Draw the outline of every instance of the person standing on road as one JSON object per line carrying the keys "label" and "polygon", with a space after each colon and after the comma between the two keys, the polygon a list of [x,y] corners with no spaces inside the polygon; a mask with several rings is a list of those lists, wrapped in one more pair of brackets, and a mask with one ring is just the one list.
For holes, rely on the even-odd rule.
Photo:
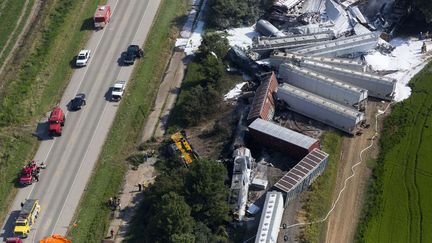
{"label": "person standing on road", "polygon": [[110,231],[110,237],[111,239],[114,238],[114,231],[112,228]]}
{"label": "person standing on road", "polygon": [[45,162],[41,162],[40,166],[38,166],[42,169],[46,169],[46,164],[43,163]]}
{"label": "person standing on road", "polygon": [[141,193],[142,190],[142,187],[141,183],[138,183],[138,189]]}
{"label": "person standing on road", "polygon": [[35,173],[34,178],[36,181],[37,182],[39,182],[39,176],[40,175],[36,174]]}

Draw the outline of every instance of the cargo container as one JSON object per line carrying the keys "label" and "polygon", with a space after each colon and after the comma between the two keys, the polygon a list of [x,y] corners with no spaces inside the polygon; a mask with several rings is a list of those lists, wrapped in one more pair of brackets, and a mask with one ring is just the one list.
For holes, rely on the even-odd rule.
{"label": "cargo container", "polygon": [[273,96],[277,89],[278,83],[276,77],[274,73],[265,81],[263,81],[261,85],[257,88],[247,119],[248,123],[252,123],[255,119],[260,118],[266,120],[272,120],[275,110],[275,104]]}
{"label": "cargo container", "polygon": [[294,158],[301,159],[311,151],[316,148],[320,148],[319,140],[312,138],[289,129],[278,125],[268,121],[263,120],[258,118],[253,122],[249,126],[249,132],[255,141],[262,144],[264,146],[278,150],[291,156]]}
{"label": "cargo container", "polygon": [[357,132],[357,127],[364,119],[364,113],[340,104],[291,85],[287,84],[284,84],[278,87],[277,96],[278,98],[286,103],[287,108],[291,110],[318,121],[341,130],[350,134],[353,134]]}
{"label": "cargo container", "polygon": [[368,96],[368,91],[351,84],[346,83],[340,80],[328,77],[312,70],[297,66],[297,65],[286,63],[280,66],[279,71],[279,78],[284,82],[318,95],[336,102],[345,105],[359,109],[365,106],[365,103]]}
{"label": "cargo container", "polygon": [[284,210],[284,202],[282,193],[277,191],[271,191],[267,192],[265,202],[262,211],[259,225],[255,240],[255,243],[276,243],[278,236]]}
{"label": "cargo container", "polygon": [[308,188],[312,183],[324,170],[328,162],[328,154],[318,149],[314,149],[313,151],[308,154],[276,183],[274,186],[277,189],[286,194],[285,201],[286,204],[294,198],[299,194]]}
{"label": "cargo container", "polygon": [[255,28],[257,32],[258,32],[265,36],[269,36],[282,37],[286,35],[269,22],[265,20],[261,19],[262,20],[257,21]]}
{"label": "cargo container", "polygon": [[393,98],[396,86],[396,80],[390,78],[384,77],[379,76],[372,73],[355,71],[329,65],[308,60],[302,63],[302,67],[310,69],[329,77],[335,78],[368,90],[368,95],[377,98],[387,100],[392,100]]}
{"label": "cargo container", "polygon": [[345,58],[323,57],[319,57],[299,55],[278,51],[274,51],[270,56],[270,63],[273,68],[279,69],[279,66],[283,63],[289,62],[292,63],[300,63],[300,66],[304,61],[308,60],[333,66],[347,69],[355,71],[364,72],[366,69],[366,65],[362,61]]}
{"label": "cargo container", "polygon": [[358,53],[363,53],[374,49],[378,45],[379,33],[375,32],[370,33],[361,35],[357,35],[348,37],[339,38],[335,40],[323,41],[319,43],[293,49],[289,50],[294,54],[313,56],[335,57],[339,57],[349,55],[354,55]]}
{"label": "cargo container", "polygon": [[330,40],[335,37],[334,36],[333,32],[329,31],[324,31],[319,33],[305,34],[293,35],[281,37],[274,37],[270,38],[266,37],[260,37],[254,40],[251,50],[255,52],[269,52],[273,50],[282,50],[294,48],[298,48],[308,46],[312,44],[316,44],[323,41]]}

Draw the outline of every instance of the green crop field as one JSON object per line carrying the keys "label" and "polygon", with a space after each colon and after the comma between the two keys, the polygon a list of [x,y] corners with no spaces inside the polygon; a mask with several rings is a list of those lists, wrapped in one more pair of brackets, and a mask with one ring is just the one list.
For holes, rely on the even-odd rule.
{"label": "green crop field", "polygon": [[385,120],[384,129],[381,140],[381,153],[374,171],[373,182],[369,185],[368,195],[363,212],[363,218],[360,222],[356,241],[363,242],[408,242],[412,243],[419,242],[432,242],[432,196],[431,192],[432,182],[432,69],[431,62],[411,81],[412,93],[411,97],[403,102],[395,105],[391,115]]}

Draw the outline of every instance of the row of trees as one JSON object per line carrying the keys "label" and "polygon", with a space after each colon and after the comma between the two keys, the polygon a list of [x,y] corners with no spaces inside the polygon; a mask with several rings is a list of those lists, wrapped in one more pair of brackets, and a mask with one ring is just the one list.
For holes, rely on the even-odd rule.
{"label": "row of trees", "polygon": [[244,25],[251,25],[256,22],[259,17],[263,15],[266,9],[273,4],[274,0],[210,0],[209,3],[210,10],[208,16],[208,23],[215,28],[220,29],[224,29],[232,27],[238,27]]}
{"label": "row of trees", "polygon": [[182,91],[176,106],[171,117],[177,121],[173,121],[183,127],[193,126],[216,112],[221,108],[222,96],[228,80],[225,76],[225,66],[224,62],[226,54],[229,48],[229,44],[227,39],[224,35],[216,33],[206,33],[203,37],[198,53],[192,63],[189,64],[187,74],[182,86]]}
{"label": "row of trees", "polygon": [[228,207],[226,201],[228,194],[228,189],[225,184],[225,178],[227,174],[225,167],[221,164],[212,160],[202,159],[194,162],[192,166],[188,168],[180,168],[174,169],[174,163],[179,161],[165,161],[160,163],[168,164],[157,178],[154,184],[144,194],[144,201],[139,214],[134,221],[135,232],[134,237],[131,242],[221,242],[226,242],[228,237],[225,228],[226,223],[228,220]]}

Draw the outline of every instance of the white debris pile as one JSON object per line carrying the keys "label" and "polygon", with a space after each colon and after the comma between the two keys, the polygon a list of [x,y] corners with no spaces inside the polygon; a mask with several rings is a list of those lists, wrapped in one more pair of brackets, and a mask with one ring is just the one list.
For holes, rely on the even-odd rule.
{"label": "white debris pile", "polygon": [[240,47],[245,48],[249,47],[252,45],[252,41],[254,37],[258,37],[259,33],[255,31],[255,30],[254,26],[249,26],[251,27],[235,28],[226,30],[227,34],[227,38],[231,47],[236,45]]}
{"label": "white debris pile", "polygon": [[224,100],[230,100],[237,99],[240,95],[242,92],[242,87],[248,82],[244,82],[237,84],[235,87],[226,94],[224,96]]}
{"label": "white debris pile", "polygon": [[[421,48],[423,44],[423,41],[412,38],[408,39],[400,38],[395,38],[389,43],[395,47],[395,48],[390,55],[384,55],[377,51],[365,56],[366,63],[371,66],[374,71],[382,71],[397,70],[397,72],[387,75],[387,76],[397,80],[395,99],[397,101],[401,101],[409,97],[411,93],[411,89],[407,85],[411,78],[421,70],[427,63],[424,57],[421,53]],[[432,44],[430,42],[427,49],[432,48]]]}

